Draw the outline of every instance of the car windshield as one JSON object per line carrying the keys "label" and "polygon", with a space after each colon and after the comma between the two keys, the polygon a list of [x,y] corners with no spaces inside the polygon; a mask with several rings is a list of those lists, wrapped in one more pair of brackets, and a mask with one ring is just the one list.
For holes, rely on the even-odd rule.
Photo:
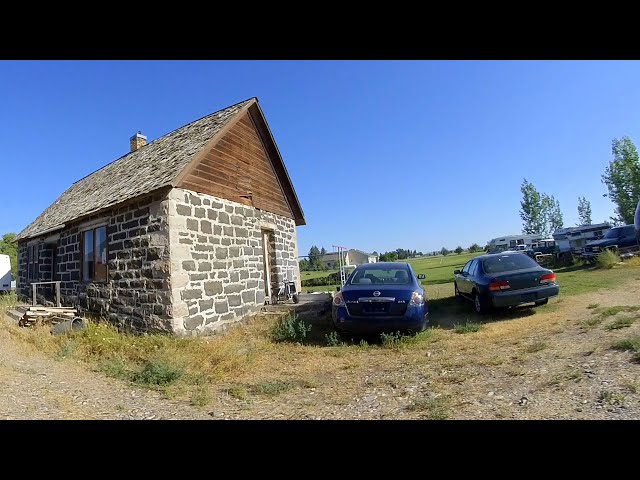
{"label": "car windshield", "polygon": [[515,255],[498,255],[486,258],[483,262],[483,266],[485,273],[491,274],[496,273],[501,273],[516,270],[520,270],[539,266],[534,260],[527,256],[522,254],[517,254]]}
{"label": "car windshield", "polygon": [[388,284],[409,284],[409,273],[407,268],[389,267],[369,267],[356,269],[350,280],[350,284],[355,285],[367,285],[371,284],[375,285]]}

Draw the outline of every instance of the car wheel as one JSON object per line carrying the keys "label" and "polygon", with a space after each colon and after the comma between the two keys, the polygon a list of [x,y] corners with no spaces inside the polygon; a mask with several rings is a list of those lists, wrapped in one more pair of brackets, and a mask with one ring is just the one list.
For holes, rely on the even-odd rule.
{"label": "car wheel", "polygon": [[474,306],[477,314],[483,314],[487,313],[489,309],[486,303],[483,299],[481,295],[476,291],[474,295]]}
{"label": "car wheel", "polygon": [[536,306],[540,306],[545,305],[547,304],[549,299],[547,298],[545,298],[545,299],[537,301],[535,303]]}

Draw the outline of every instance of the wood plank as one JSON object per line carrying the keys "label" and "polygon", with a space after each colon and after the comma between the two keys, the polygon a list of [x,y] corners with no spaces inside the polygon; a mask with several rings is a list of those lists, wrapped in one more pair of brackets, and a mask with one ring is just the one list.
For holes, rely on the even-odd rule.
{"label": "wood plank", "polygon": [[202,193],[233,201],[250,206],[251,204],[248,199],[239,196],[238,192],[231,192],[227,189],[223,188],[218,185],[213,185],[220,189],[215,189],[210,185],[206,185],[200,182],[191,181],[193,177],[190,177],[182,182],[181,188],[192,190],[199,193]]}
{"label": "wood plank", "polygon": [[173,186],[181,187],[184,180],[188,175],[209,151],[211,147],[215,145],[219,139],[224,136],[226,132],[230,130],[244,115],[248,111],[249,107],[256,103],[256,98],[252,99],[225,124],[211,139],[200,152],[198,152],[185,168],[178,174],[173,184]]}
{"label": "wood plank", "polygon": [[[245,185],[245,188],[238,188],[237,195],[241,195],[245,192],[252,192],[254,195],[259,194],[261,198],[266,198],[272,203],[278,205],[281,211],[287,212],[287,215],[290,215],[286,204],[283,197],[275,194],[269,189],[264,187],[260,182],[253,183],[253,179],[245,179],[242,175],[238,175],[234,182],[237,187]],[[194,178],[204,179],[220,185],[227,185],[222,178],[222,176],[216,169],[203,165],[199,165],[190,176],[187,180],[193,183],[198,183]],[[205,182],[201,182],[204,188],[206,188]]]}
{"label": "wood plank", "polygon": [[[260,160],[252,161],[251,162],[251,168],[259,174],[254,176],[258,178],[262,175],[275,189],[277,186],[277,192],[284,196],[284,193],[272,169],[268,169],[265,165],[261,165]],[[217,155],[220,160],[228,162],[233,161],[237,161],[227,149],[216,147],[213,150]]]}

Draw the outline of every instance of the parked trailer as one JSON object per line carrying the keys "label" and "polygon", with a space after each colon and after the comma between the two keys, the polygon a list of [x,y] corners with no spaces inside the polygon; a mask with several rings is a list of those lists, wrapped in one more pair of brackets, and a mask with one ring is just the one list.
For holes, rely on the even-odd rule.
{"label": "parked trailer", "polygon": [[9,255],[4,254],[0,254],[0,292],[8,292],[15,289],[15,284],[11,270],[11,264]]}
{"label": "parked trailer", "polygon": [[607,231],[611,228],[610,224],[605,222],[597,224],[576,226],[559,229],[554,232],[552,236],[556,242],[556,252],[561,255],[566,254],[580,255],[585,244],[591,241],[602,239]]}
{"label": "parked trailer", "polygon": [[539,234],[517,234],[515,235],[509,235],[493,238],[488,243],[489,247],[489,251],[513,250],[520,249],[526,249],[520,246],[528,247],[532,244],[540,241],[543,237]]}

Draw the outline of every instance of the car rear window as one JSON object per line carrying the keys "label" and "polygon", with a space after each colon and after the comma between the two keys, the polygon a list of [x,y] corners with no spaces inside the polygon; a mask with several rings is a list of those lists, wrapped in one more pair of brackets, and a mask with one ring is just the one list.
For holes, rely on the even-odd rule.
{"label": "car rear window", "polygon": [[367,285],[372,284],[376,285],[387,284],[400,284],[405,285],[410,283],[410,276],[407,268],[391,268],[378,267],[374,268],[370,268],[356,269],[351,277],[350,284],[355,285]]}
{"label": "car rear window", "polygon": [[537,267],[538,265],[533,259],[523,254],[515,254],[513,255],[498,255],[486,258],[483,262],[483,266],[485,273],[491,274]]}

